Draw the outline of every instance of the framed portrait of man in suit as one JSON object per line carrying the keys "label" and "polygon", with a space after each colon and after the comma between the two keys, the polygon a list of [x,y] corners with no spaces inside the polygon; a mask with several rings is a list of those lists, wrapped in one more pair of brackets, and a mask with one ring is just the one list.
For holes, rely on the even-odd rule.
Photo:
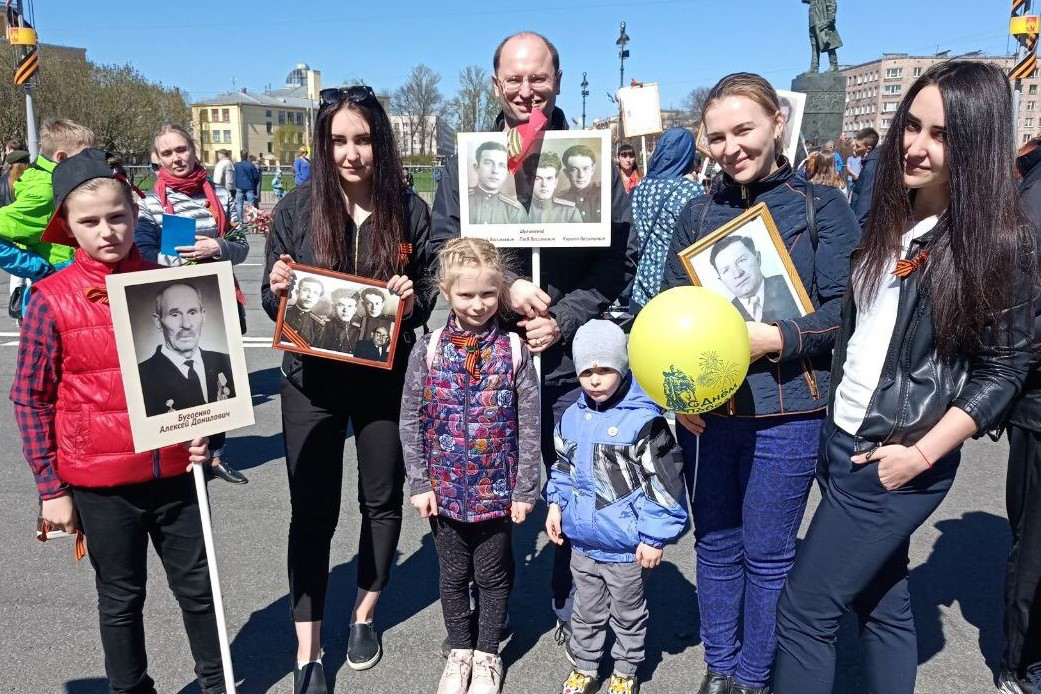
{"label": "framed portrait of man in suit", "polygon": [[236,307],[234,281],[229,263],[213,263],[131,273],[110,275],[106,281],[128,413],[136,452],[141,452],[254,424],[252,402]]}
{"label": "framed portrait of man in suit", "polygon": [[733,303],[744,320],[767,323],[800,317],[815,310],[765,203],[760,203],[682,251],[680,257],[693,284],[711,289]]}
{"label": "framed portrait of man in suit", "polygon": [[325,358],[342,360],[385,369],[391,369],[400,330],[403,307],[398,297],[387,290],[386,284],[374,280],[291,263],[294,274],[290,293],[284,296],[280,305],[273,344],[274,348]]}

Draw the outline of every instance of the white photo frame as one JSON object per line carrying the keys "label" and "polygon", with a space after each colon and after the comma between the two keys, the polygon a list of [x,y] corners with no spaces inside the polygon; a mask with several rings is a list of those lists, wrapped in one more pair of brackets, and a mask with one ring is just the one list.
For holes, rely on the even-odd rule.
{"label": "white photo frame", "polygon": [[781,107],[781,111],[785,118],[785,125],[783,137],[783,150],[786,157],[793,167],[796,165],[797,157],[802,146],[801,129],[807,98],[806,93],[782,90],[776,90]]}
{"label": "white photo frame", "polygon": [[[484,238],[501,247],[605,247],[611,244],[611,175],[613,164],[609,131],[551,131],[541,134],[517,172],[511,175],[506,167],[506,133],[458,133],[458,172],[460,184],[460,223],[462,237]],[[583,165],[582,170],[571,176],[565,169],[568,161]],[[550,184],[547,170],[558,164],[560,168]]]}
{"label": "white photo frame", "polygon": [[646,83],[639,85],[620,88],[617,92],[617,98],[621,106],[622,120],[624,137],[628,138],[660,133],[664,130],[661,115],[659,91],[657,83]]}
{"label": "white photo frame", "polygon": [[237,310],[231,263],[218,262],[109,275],[106,283],[135,452],[143,452],[252,425],[255,421]]}

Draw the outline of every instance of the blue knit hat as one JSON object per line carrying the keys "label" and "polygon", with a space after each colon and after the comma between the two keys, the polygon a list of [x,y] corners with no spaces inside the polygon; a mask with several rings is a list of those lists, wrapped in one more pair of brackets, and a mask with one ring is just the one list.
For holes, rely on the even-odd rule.
{"label": "blue knit hat", "polygon": [[610,368],[624,375],[628,372],[629,366],[627,351],[627,339],[623,330],[616,324],[608,320],[596,319],[583,324],[577,331],[572,346],[573,359],[577,375],[591,368]]}

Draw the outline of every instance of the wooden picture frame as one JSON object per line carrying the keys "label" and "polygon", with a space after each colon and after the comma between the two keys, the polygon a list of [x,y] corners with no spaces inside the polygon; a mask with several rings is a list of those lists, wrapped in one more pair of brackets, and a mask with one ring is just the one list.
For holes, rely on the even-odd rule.
{"label": "wooden picture frame", "polygon": [[[767,323],[804,316],[817,310],[805,288],[765,203],[759,203],[682,251],[678,254],[693,285],[707,287],[731,301],[745,319]],[[758,302],[759,317],[751,317],[749,305],[754,296]],[[729,241],[715,252],[719,255],[713,259],[713,249],[727,238],[738,238],[741,242]],[[734,248],[723,256],[727,247]]]}
{"label": "wooden picture frame", "polygon": [[[398,338],[402,328],[403,306],[400,298],[387,290],[387,282],[291,263],[294,274],[292,290],[281,298],[272,346],[281,350],[364,365],[387,370],[392,369]],[[383,301],[374,313],[370,310],[376,306],[377,296]],[[302,302],[310,302],[304,309],[297,306]]]}

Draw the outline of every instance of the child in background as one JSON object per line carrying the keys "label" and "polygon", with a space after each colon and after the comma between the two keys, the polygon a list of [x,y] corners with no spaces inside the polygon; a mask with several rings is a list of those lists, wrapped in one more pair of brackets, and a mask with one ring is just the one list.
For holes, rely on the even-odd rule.
{"label": "child in background", "polygon": [[76,249],[71,266],[32,285],[34,296],[25,313],[12,396],[26,458],[32,469],[42,502],[41,517],[51,527],[74,533],[80,525],[87,539],[88,555],[96,573],[101,638],[110,692],[156,693],[148,673],[142,610],[146,594],[147,543],[150,536],[180,606],[203,694],[225,693],[216,621],[207,568],[197,499],[188,469],[209,459],[206,438],[145,453],[134,452],[105,282],[107,275],[159,267],[141,259],[134,242],[136,207],[125,179],[118,180],[102,150],[89,149],[58,164],[53,171],[53,194],[57,209],[41,236],[45,244],[65,243]]}
{"label": "child in background", "polygon": [[661,410],[639,387],[628,367],[626,337],[621,328],[607,320],[591,320],[577,330],[573,343],[574,363],[584,395],[565,411],[555,431],[557,459],[550,469],[545,497],[550,505],[545,527],[551,541],[559,545],[566,535],[572,546],[571,569],[575,586],[570,645],[575,667],[562,686],[562,694],[586,694],[597,689],[596,677],[610,620],[616,639],[612,651],[615,666],[606,691],[610,694],[634,694],[640,690],[636,672],[643,659],[648,612],[644,594],[643,571],[659,565],[665,544],[676,540],[685,528],[687,518],[685,494],[681,476],[683,458]]}
{"label": "child in background", "polygon": [[[420,339],[411,353],[402,399],[400,428],[412,505],[430,522],[439,559],[441,602],[451,650],[437,690],[438,694],[498,694],[501,688],[502,664],[498,651],[514,574],[511,544],[512,523],[522,523],[538,498],[541,461],[539,384],[530,354],[516,334],[503,331],[497,318],[500,302],[508,298],[502,261],[495,247],[486,240],[460,238],[448,242],[439,254],[438,285],[452,308],[447,325]],[[472,580],[478,586],[476,635],[472,627],[469,584]]]}

